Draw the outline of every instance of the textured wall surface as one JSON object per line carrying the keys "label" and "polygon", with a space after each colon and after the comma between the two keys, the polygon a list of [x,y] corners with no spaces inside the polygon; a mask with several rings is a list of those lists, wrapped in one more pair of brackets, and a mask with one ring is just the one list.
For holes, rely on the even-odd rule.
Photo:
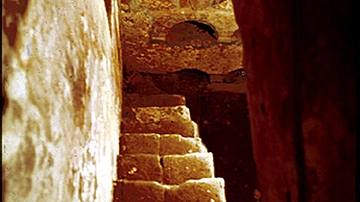
{"label": "textured wall surface", "polygon": [[[164,0],[160,1],[146,0],[130,0],[121,2],[121,31],[123,50],[123,60],[125,65],[144,72],[173,72],[185,69],[198,69],[210,74],[225,74],[242,67],[242,50],[241,39],[238,34],[238,27],[236,23],[231,0],[219,1],[176,1]],[[201,29],[202,26],[192,29],[193,26],[181,28],[181,31],[176,29],[177,37],[185,39],[184,43],[170,43],[168,39],[173,37],[169,37],[170,30],[176,25],[188,20],[202,22],[211,25],[219,35],[216,40],[210,37],[211,42],[209,42],[207,33],[210,29]],[[198,36],[196,40],[192,40],[196,34]]]}
{"label": "textured wall surface", "polygon": [[[2,180],[3,201],[87,201],[112,201],[112,181],[116,176],[116,157],[118,149],[120,102],[119,89],[120,71],[116,57],[116,34],[109,31],[114,31],[115,18],[108,20],[104,1],[60,1],[31,0],[27,1],[3,1],[2,33],[3,47],[2,58],[2,81],[4,104],[2,116]],[[108,1],[107,9],[114,15],[115,9],[109,5],[117,3]]]}
{"label": "textured wall surface", "polygon": [[300,1],[268,0],[264,1],[238,0],[233,0],[238,24],[242,33],[244,45],[244,65],[247,75],[247,93],[255,159],[264,202],[326,201],[355,201],[355,70],[354,66],[355,50],[353,43],[352,27],[354,23],[354,6],[348,1],[332,0],[315,2],[310,0]]}

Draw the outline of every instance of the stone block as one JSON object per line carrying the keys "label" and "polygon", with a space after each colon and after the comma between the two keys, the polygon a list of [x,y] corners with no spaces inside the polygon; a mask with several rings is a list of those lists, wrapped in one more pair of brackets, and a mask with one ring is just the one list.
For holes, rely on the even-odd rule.
{"label": "stone block", "polygon": [[149,123],[158,122],[162,120],[172,120],[176,121],[185,120],[191,120],[190,111],[186,106],[182,105],[178,106],[164,106],[160,107],[156,106],[142,107],[137,107],[131,108],[132,111],[135,115],[135,119],[140,122],[143,123]]}
{"label": "stone block", "polygon": [[132,154],[159,154],[160,148],[160,136],[159,134],[151,133],[125,133],[120,136],[120,153],[121,155]]}
{"label": "stone block", "polygon": [[202,142],[200,138],[196,138],[184,137],[178,134],[165,134],[160,136],[160,155],[178,154],[199,153],[206,153],[207,151],[206,147],[205,146]]}
{"label": "stone block", "polygon": [[180,184],[188,180],[194,179],[209,178],[214,177],[214,172],[213,157],[212,153],[192,153],[194,154],[178,155],[165,155],[161,158],[163,159],[164,178],[163,180],[164,184],[169,184],[171,185],[176,184]]}
{"label": "stone block", "polygon": [[164,197],[165,191],[163,186],[159,183],[152,181],[131,181],[124,180],[117,182],[117,183],[114,189],[114,196],[113,201],[116,202],[165,202]]}
{"label": "stone block", "polygon": [[168,187],[165,192],[165,198],[164,196],[166,202],[195,202],[193,201],[202,202],[226,202],[225,193],[224,189],[225,185],[223,178],[205,178],[200,180],[190,180],[183,183],[179,185],[169,186]]}
{"label": "stone block", "polygon": [[178,121],[170,120],[163,120],[159,122],[149,123],[141,123],[135,120],[131,119],[123,118],[121,124],[121,131],[125,133],[146,133],[169,134],[179,134],[185,137],[199,137],[199,133],[198,126],[195,122],[187,120]]}
{"label": "stone block", "polygon": [[120,155],[118,159],[118,179],[135,180],[148,180],[153,181],[162,182],[163,176],[163,169],[160,163],[160,157],[157,155],[143,154],[138,155]]}
{"label": "stone block", "polygon": [[151,95],[131,94],[124,94],[123,99],[123,105],[125,106],[138,107],[142,107],[159,106],[157,107],[164,106],[175,106],[186,105],[185,98],[185,97],[181,95],[171,94],[161,94]]}

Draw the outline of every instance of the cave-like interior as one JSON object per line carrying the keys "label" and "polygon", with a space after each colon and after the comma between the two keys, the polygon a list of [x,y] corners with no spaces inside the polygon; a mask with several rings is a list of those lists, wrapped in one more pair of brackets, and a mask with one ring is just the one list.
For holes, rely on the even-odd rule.
{"label": "cave-like interior", "polygon": [[225,194],[228,201],[236,201],[240,198],[244,201],[256,201],[254,194],[259,188],[257,181],[257,173],[253,157],[249,115],[245,89],[246,75],[242,62],[242,44],[231,1],[197,2],[207,4],[196,9],[192,8],[191,0],[181,6],[173,4],[171,8],[163,7],[166,3],[158,4],[152,7],[151,2],[143,2],[133,6],[131,2],[121,4],[121,37],[123,54],[122,58],[123,66],[123,97],[134,94],[141,95],[153,95],[172,94],[183,95],[186,100],[186,105],[190,110],[192,120],[198,124],[200,136],[208,149],[214,156],[215,176],[225,178]]}
{"label": "cave-like interior", "polygon": [[[338,41],[337,35],[349,35],[348,31],[339,29],[340,25],[326,22],[331,11],[314,6],[314,12],[321,10],[321,19],[317,22],[334,35],[328,35],[317,27],[304,12],[309,12],[304,4],[296,8],[297,2],[279,2],[275,4],[265,3],[258,4],[249,2],[224,0],[214,1],[190,0],[192,1],[162,1],[157,4],[149,1],[124,1],[121,5],[121,30],[123,73],[123,94],[157,95],[162,94],[178,94],[184,96],[192,118],[199,126],[200,136],[207,147],[214,154],[215,176],[225,178],[225,191],[227,201],[257,201],[261,196],[261,190],[274,201],[290,201],[294,198],[304,200],[315,190],[322,190],[317,183],[326,183],[324,173],[331,173],[336,171],[323,169],[321,165],[312,164],[318,154],[327,150],[314,149],[321,140],[332,146],[332,142],[326,139],[328,129],[317,122],[336,112],[317,106],[322,102],[329,107],[337,105],[333,93],[338,92],[338,85],[352,85],[352,70],[345,67],[347,78],[338,77],[333,73],[331,61],[318,65],[319,58],[327,60],[327,56],[336,55],[332,48],[346,49],[349,39],[330,45],[326,41]],[[353,98],[349,98],[348,103],[340,106],[338,113],[350,114],[346,111]],[[320,139],[312,139],[313,134],[321,128],[325,129]],[[342,94],[346,97],[353,93],[353,88],[348,88]],[[312,37],[309,30],[319,32],[316,38]],[[353,132],[341,132],[351,139]],[[314,88],[317,84],[333,90],[323,91],[324,87]],[[354,147],[345,142],[339,143],[348,148]],[[275,188],[278,183],[285,188]],[[322,99],[316,97],[321,94],[325,95]],[[345,61],[336,59],[337,64]],[[339,20],[344,13],[338,13]],[[330,150],[334,156],[338,152]],[[261,6],[266,9],[255,10]],[[338,133],[338,138],[344,137]],[[351,64],[351,60],[344,63]]]}
{"label": "cave-like interior", "polygon": [[356,193],[355,173],[356,145],[356,37],[355,3],[350,0],[112,0],[66,0],[58,1],[36,0],[2,1],[2,201],[53,201],[156,202],[354,202]]}

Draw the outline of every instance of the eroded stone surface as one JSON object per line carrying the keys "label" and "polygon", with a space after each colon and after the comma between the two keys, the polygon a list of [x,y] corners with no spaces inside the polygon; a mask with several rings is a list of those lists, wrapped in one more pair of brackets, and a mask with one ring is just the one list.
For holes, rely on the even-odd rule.
{"label": "eroded stone surface", "polygon": [[224,180],[221,178],[205,178],[198,180],[190,180],[183,183],[179,185],[164,185],[156,182],[150,181],[144,181],[140,180],[136,181],[120,180],[116,182],[114,193],[114,202],[193,202],[197,201],[202,202],[226,202],[224,191]]}
{"label": "eroded stone surface", "polygon": [[226,202],[224,190],[224,180],[221,178],[206,178],[199,180],[190,180],[183,183],[178,186],[170,186],[166,189],[165,194],[165,202],[192,202],[196,201],[205,202]]}
{"label": "eroded stone surface", "polygon": [[198,126],[195,122],[187,120],[178,121],[174,121],[170,119],[157,122],[149,123],[142,123],[135,121],[132,119],[123,118],[122,122],[121,123],[121,128],[122,132],[127,133],[147,133],[170,134],[180,134],[185,137],[199,137],[199,131]]}
{"label": "eroded stone surface", "polygon": [[[187,2],[181,1],[177,1],[166,2],[163,4],[158,1],[144,1],[137,3],[130,1],[122,4],[121,21],[121,28],[124,64],[140,71],[167,72],[175,72],[186,68],[191,69],[198,69],[211,74],[225,74],[242,67],[242,50],[241,39],[233,12],[232,3],[228,0],[219,2],[199,1],[194,1],[192,6]],[[173,26],[188,20],[192,20],[211,24],[215,29],[218,34],[217,40],[213,43],[199,46],[192,42],[188,45],[174,44],[168,44],[166,37]],[[199,32],[207,32],[208,30],[199,29]],[[202,5],[202,2],[210,5]],[[161,6],[168,5],[164,7]]]}
{"label": "eroded stone surface", "polygon": [[141,123],[149,123],[158,122],[161,120],[171,120],[175,121],[182,120],[191,120],[190,113],[189,109],[185,106],[175,106],[173,107],[140,107],[132,108],[132,110],[135,114],[135,119]]}
{"label": "eroded stone surface", "polygon": [[181,154],[194,153],[203,153],[207,152],[207,150],[205,146],[202,142],[200,138],[187,138],[180,136],[182,135],[174,134],[165,134],[160,136],[160,155],[176,154],[183,155]]}
{"label": "eroded stone surface", "polygon": [[181,155],[191,153],[206,153],[207,149],[200,138],[184,137],[179,134],[162,134],[162,135],[154,133],[122,133],[120,139],[120,155],[135,154],[156,154],[162,156],[162,155],[177,154]]}
{"label": "eroded stone surface", "polygon": [[212,153],[192,153],[194,154],[178,155],[163,155],[164,174],[164,178],[163,180],[165,184],[180,184],[188,180],[193,179],[210,178],[214,177],[214,171],[213,158]]}
{"label": "eroded stone surface", "polygon": [[191,120],[189,109],[185,106],[175,106],[171,107],[123,107],[123,118],[121,124],[122,131],[125,133],[147,133],[170,134],[180,134],[186,137],[198,137],[199,133],[197,124]]}
{"label": "eroded stone surface", "polygon": [[162,182],[163,178],[163,169],[160,163],[160,159],[159,155],[143,154],[137,154],[135,155],[120,155],[118,158],[118,179],[135,180],[142,180]]}
{"label": "eroded stone surface", "polygon": [[121,135],[120,140],[120,154],[124,155],[127,154],[159,154],[160,148],[160,136],[161,135],[152,133],[144,134],[132,133],[134,134],[126,133]]}
{"label": "eroded stone surface", "polygon": [[150,181],[131,181],[124,180],[117,182],[115,187],[114,194],[114,202],[165,202],[164,197],[165,199],[164,195],[165,191],[164,186],[156,182]]}
{"label": "eroded stone surface", "polygon": [[[103,1],[58,1],[31,0],[27,1],[3,1],[2,48],[2,74],[3,94],[5,101],[2,119],[2,162],[3,170],[2,193],[3,201],[111,201],[112,189],[112,181],[116,175],[116,158],[118,151],[118,146],[120,107],[120,72],[118,58],[114,58],[114,54],[112,44],[116,45],[112,37],[116,37],[116,31],[110,35],[107,15]],[[112,13],[108,15],[118,15],[118,13]]]}
{"label": "eroded stone surface", "polygon": [[123,114],[124,118],[131,119],[140,123],[152,123],[159,122],[163,120],[183,121],[187,121],[191,120],[190,113],[189,109],[185,106],[158,107],[152,106],[148,106],[150,107],[124,107],[124,112]]}

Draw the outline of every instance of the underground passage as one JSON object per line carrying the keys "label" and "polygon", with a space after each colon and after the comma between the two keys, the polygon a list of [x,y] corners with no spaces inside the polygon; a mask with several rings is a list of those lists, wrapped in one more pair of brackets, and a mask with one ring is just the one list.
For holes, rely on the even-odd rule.
{"label": "underground passage", "polygon": [[354,23],[355,5],[349,0],[314,1],[310,0],[114,0],[97,1],[93,0],[61,1],[35,0],[14,1],[7,0],[2,3],[2,202],[21,201],[174,202],[355,202],[356,77]]}
{"label": "underground passage", "polygon": [[[164,7],[150,8],[140,4],[136,9],[127,4],[122,4],[121,36],[123,71],[123,107],[121,128],[122,134],[120,141],[120,158],[118,162],[118,176],[120,180],[115,186],[114,201],[138,201],[142,196],[157,201],[237,201],[256,201],[261,200],[255,165],[252,153],[250,128],[245,89],[245,72],[241,62],[242,56],[241,38],[237,35],[238,29],[231,1],[224,1],[206,4],[194,11],[190,5],[173,8],[170,15],[166,16]],[[173,150],[165,152],[165,147],[180,147],[183,141],[195,142],[205,148],[200,151],[186,144],[180,151]],[[127,152],[132,149],[135,140],[137,145],[146,151]],[[149,152],[145,147],[154,147],[157,138],[159,150]],[[150,164],[144,166],[146,160]],[[150,34],[141,34],[146,31]],[[177,140],[179,134],[181,141]],[[160,184],[150,184],[155,182]]]}

